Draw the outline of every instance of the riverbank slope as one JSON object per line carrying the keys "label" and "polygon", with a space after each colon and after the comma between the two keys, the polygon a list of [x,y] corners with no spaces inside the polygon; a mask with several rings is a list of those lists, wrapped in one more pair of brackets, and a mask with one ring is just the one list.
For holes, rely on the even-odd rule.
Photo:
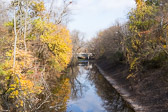
{"label": "riverbank slope", "polygon": [[168,112],[168,88],[167,73],[165,70],[157,69],[153,69],[146,71],[140,75],[142,77],[138,77],[132,78],[127,79],[128,73],[129,75],[129,70],[128,66],[120,63],[113,64],[111,63],[107,60],[99,60],[96,64],[99,70],[105,77],[121,95],[131,106],[136,112]]}

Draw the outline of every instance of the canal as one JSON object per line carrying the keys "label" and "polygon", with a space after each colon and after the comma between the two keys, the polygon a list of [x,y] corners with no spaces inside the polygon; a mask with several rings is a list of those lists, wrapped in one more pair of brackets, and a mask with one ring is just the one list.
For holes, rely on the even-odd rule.
{"label": "canal", "polygon": [[72,67],[69,70],[68,75],[70,79],[70,83],[71,87],[70,97],[68,101],[67,100],[67,105],[66,112],[134,112],[127,104],[122,98],[111,85],[100,73],[96,67],[95,68],[94,63],[86,62],[88,61],[83,61],[78,64],[78,66]]}
{"label": "canal", "polygon": [[[78,65],[76,66],[70,67],[61,74],[53,75],[49,76],[47,82],[47,86],[48,88],[44,90],[44,92],[38,96],[37,95],[38,100],[36,99],[39,103],[35,105],[31,105],[29,106],[34,106],[37,108],[27,111],[38,112],[134,112],[127,104],[111,85],[100,73],[93,63],[86,61],[80,61]],[[18,111],[12,110],[10,111],[12,112],[16,112]],[[2,104],[2,102],[0,99],[0,103]]]}

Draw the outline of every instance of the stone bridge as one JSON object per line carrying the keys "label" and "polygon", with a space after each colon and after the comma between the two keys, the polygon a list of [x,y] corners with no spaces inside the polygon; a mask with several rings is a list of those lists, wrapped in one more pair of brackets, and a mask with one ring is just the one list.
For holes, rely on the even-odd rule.
{"label": "stone bridge", "polygon": [[87,59],[90,60],[88,59],[93,59],[93,54],[91,53],[77,53],[76,55],[78,59]]}

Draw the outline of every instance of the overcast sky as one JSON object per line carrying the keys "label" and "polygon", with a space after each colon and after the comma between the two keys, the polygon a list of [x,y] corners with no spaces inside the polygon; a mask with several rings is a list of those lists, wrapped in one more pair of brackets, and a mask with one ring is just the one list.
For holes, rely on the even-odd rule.
{"label": "overcast sky", "polygon": [[87,40],[91,39],[93,37],[97,34],[97,32],[106,28],[107,28],[115,23],[115,21],[125,22],[127,19],[127,14],[131,9],[135,7],[135,0],[74,0],[75,2],[72,8],[73,10],[73,14],[71,17],[72,21],[69,23],[68,27],[71,31],[74,30],[78,30],[86,34],[85,36]]}

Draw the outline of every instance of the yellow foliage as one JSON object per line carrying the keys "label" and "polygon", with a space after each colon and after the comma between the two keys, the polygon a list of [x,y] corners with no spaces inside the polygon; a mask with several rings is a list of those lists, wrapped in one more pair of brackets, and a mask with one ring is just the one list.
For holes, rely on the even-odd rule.
{"label": "yellow foliage", "polygon": [[[22,72],[27,68],[33,68],[33,63],[35,58],[32,56],[30,52],[26,52],[23,50],[21,50],[17,49],[16,56],[16,64],[14,72],[13,71],[13,59],[12,57],[9,61],[8,59],[4,64],[3,63],[0,67],[5,72],[1,72],[2,74],[5,78],[4,83],[6,85],[4,85],[7,90],[7,93],[9,93],[9,98],[16,99],[14,98],[19,98],[17,101],[17,105],[19,106],[23,106],[23,99],[20,98],[23,98],[29,99],[34,94],[40,94],[42,92],[43,88],[43,86],[39,84],[37,85],[38,80],[37,80],[34,82],[31,77],[27,72]],[[33,75],[35,74],[30,74]]]}
{"label": "yellow foliage", "polygon": [[[129,30],[131,34],[129,40],[128,44],[126,46],[127,54],[127,58],[130,65],[130,71],[135,72],[140,71],[141,68],[142,70],[141,63],[145,58],[147,58],[149,53],[152,53],[152,50],[149,50],[154,48],[150,46],[153,45],[155,40],[153,38],[149,38],[151,34],[152,28],[153,28],[152,26],[156,23],[155,16],[157,10],[156,10],[154,6],[147,5],[144,0],[136,0],[137,6],[137,8],[132,10],[129,14],[129,21],[130,19],[129,26]],[[131,76],[130,74],[129,76]]]}
{"label": "yellow foliage", "polygon": [[44,11],[46,10],[44,4],[44,2],[42,1],[37,1],[39,2],[32,1],[31,4],[32,8],[35,12],[36,16],[43,16]]}
{"label": "yellow foliage", "polygon": [[135,77],[135,74],[132,73],[128,75],[127,78],[128,79],[132,77]]}
{"label": "yellow foliage", "polygon": [[136,0],[137,5],[142,5],[143,0]]}
{"label": "yellow foliage", "polygon": [[[40,61],[35,58],[34,51],[33,53],[29,51],[29,47],[33,48],[30,43],[35,41],[30,39],[38,38],[38,42],[42,43],[45,47],[49,56],[47,57],[45,61],[50,62],[52,62],[52,65],[59,71],[63,70],[68,64],[70,61],[72,53],[71,54],[72,48],[71,41],[69,32],[65,26],[57,25],[50,23],[45,20],[47,17],[44,16],[48,14],[46,14],[45,11],[45,6],[43,1],[42,0],[38,0],[34,1],[22,1],[22,3],[19,2],[22,6],[17,5],[12,7],[16,9],[17,9],[16,16],[16,24],[18,36],[19,37],[16,46],[17,44],[16,53],[16,58],[14,61],[13,56],[13,50],[9,50],[6,54],[7,59],[4,64],[0,64],[0,75],[3,79],[0,83],[4,84],[3,91],[10,96],[8,97],[12,99],[13,103],[18,107],[22,107],[25,103],[22,99],[34,99],[31,97],[34,97],[41,93],[44,88],[43,82],[45,81],[41,77],[45,78],[45,69],[44,71],[40,71],[41,67],[40,65],[35,65]],[[25,20],[31,25],[24,25],[33,28],[32,32],[30,29],[26,33],[22,30],[20,30],[24,23],[24,19],[19,23],[20,18],[19,14],[26,14],[25,11],[27,11],[26,6],[27,5],[28,6],[27,19],[25,16]],[[66,82],[63,82],[65,86],[66,87],[62,86],[63,90],[65,89],[67,91],[62,91],[62,95],[63,94],[69,93],[69,88],[68,84],[69,84],[67,80],[64,81]],[[27,51],[23,51],[24,41],[27,45],[28,50]],[[14,21],[6,23],[6,26],[13,26]],[[26,41],[25,41],[21,38],[24,35],[22,34],[26,34]],[[67,97],[63,97],[63,101],[67,101]],[[15,65],[13,69],[13,63],[15,60]],[[27,38],[27,37],[30,37],[29,42]],[[23,12],[20,11],[23,10]],[[29,44],[27,43],[30,42]],[[61,89],[60,92],[61,94]]]}
{"label": "yellow foliage", "polygon": [[56,25],[52,23],[47,23],[41,20],[42,19],[38,19],[34,21],[34,31],[38,31],[40,34],[41,41],[45,44],[47,44],[48,48],[50,52],[50,56],[51,58],[49,60],[55,68],[59,71],[63,70],[69,63],[72,55],[72,48],[70,36],[69,32],[66,28],[66,27],[60,25]]}
{"label": "yellow foliage", "polygon": [[58,83],[56,86],[56,87],[53,91],[53,93],[56,99],[54,99],[54,102],[52,104],[54,107],[55,103],[60,103],[61,104],[60,108],[61,107],[59,111],[63,112],[62,111],[64,110],[64,112],[67,106],[66,107],[67,103],[68,99],[69,101],[71,89],[70,83],[68,78],[64,78],[66,79],[63,79],[59,82]]}
{"label": "yellow foliage", "polygon": [[163,45],[163,48],[167,48],[167,45]]}
{"label": "yellow foliage", "polygon": [[131,61],[130,68],[131,70],[135,68],[137,66],[135,66],[137,62],[138,59],[140,59],[135,57],[132,62]]}

